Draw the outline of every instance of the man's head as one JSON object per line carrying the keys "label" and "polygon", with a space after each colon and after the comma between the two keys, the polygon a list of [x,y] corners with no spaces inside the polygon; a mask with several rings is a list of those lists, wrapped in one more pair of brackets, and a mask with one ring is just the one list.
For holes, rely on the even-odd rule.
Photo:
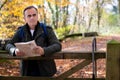
{"label": "man's head", "polygon": [[31,29],[34,29],[37,24],[38,20],[38,11],[36,7],[34,6],[29,6],[25,8],[23,12],[25,22],[29,24],[27,25],[29,25]]}

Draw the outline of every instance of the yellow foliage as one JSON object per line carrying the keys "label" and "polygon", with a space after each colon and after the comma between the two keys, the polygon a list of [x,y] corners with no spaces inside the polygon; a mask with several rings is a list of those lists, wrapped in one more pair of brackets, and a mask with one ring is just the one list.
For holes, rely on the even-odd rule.
{"label": "yellow foliage", "polygon": [[67,6],[71,3],[67,0],[61,0],[61,2],[57,2],[57,5],[62,7]]}
{"label": "yellow foliage", "polygon": [[45,0],[13,0],[9,1],[9,0],[7,2],[1,10],[0,13],[1,14],[0,21],[0,38],[5,34],[7,39],[7,37],[11,37],[14,33],[14,32],[17,28],[19,26],[23,24],[24,24],[23,13],[23,9],[28,6],[33,5],[34,5],[38,6],[43,5],[44,1]]}
{"label": "yellow foliage", "polygon": [[0,39],[5,39],[10,37],[13,36],[14,32],[12,30],[5,27],[0,27]]}
{"label": "yellow foliage", "polygon": [[46,0],[50,3],[61,7],[67,6],[71,3],[67,0]]}

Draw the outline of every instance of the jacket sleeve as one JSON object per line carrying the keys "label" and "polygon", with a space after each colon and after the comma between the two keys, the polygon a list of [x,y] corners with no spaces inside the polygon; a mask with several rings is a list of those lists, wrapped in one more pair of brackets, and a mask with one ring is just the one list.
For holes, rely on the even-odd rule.
{"label": "jacket sleeve", "polygon": [[15,43],[19,41],[19,35],[18,34],[19,30],[18,30],[11,39],[12,40],[9,40],[5,47],[6,50],[10,52],[9,53],[13,56],[17,56],[15,54],[15,50],[16,48],[14,44]]}
{"label": "jacket sleeve", "polygon": [[9,44],[6,45],[6,51],[7,49],[12,56],[17,56],[15,55],[15,51],[16,47],[13,45],[9,43]]}
{"label": "jacket sleeve", "polygon": [[52,28],[51,27],[47,27],[47,33],[48,31],[47,38],[48,43],[47,41],[48,45],[47,47],[44,47],[44,56],[49,56],[59,51],[61,51],[61,47],[62,49],[61,44],[57,38]]}

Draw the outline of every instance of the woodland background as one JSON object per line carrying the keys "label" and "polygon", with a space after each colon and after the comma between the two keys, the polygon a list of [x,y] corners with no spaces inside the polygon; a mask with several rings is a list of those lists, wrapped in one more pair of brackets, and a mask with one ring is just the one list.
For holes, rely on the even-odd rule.
{"label": "woodland background", "polygon": [[24,24],[23,14],[23,10],[26,6],[31,5],[36,5],[34,6],[38,7],[39,13],[39,21],[44,22],[48,25],[52,26],[54,29],[59,39],[65,36],[66,35],[76,33],[81,33],[95,31],[99,33],[101,35],[119,34],[120,33],[119,26],[119,12],[120,0],[0,0],[0,38],[11,38],[17,28],[22,25]]}

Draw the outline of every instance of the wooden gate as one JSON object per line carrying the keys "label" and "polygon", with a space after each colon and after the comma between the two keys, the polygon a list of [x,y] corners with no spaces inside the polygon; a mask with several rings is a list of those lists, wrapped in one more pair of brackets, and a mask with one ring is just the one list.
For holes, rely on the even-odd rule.
{"label": "wooden gate", "polygon": [[[68,76],[72,75],[72,74],[88,65],[92,62],[92,52],[87,51],[89,52],[72,51],[62,51],[55,54],[51,57],[43,57],[45,58],[41,57],[42,58],[38,57],[33,57],[29,58],[21,57],[14,57],[8,54],[8,52],[4,51],[0,51],[0,59],[11,59],[15,60],[28,59],[32,60],[33,58],[34,60],[41,59],[52,59],[50,58],[59,59],[84,59],[84,61],[71,68],[71,69],[65,72],[59,76],[51,78],[39,77],[31,77],[25,76],[27,77],[18,76],[20,77],[14,76],[0,76],[0,80],[91,80],[93,79],[87,78],[68,78]],[[105,52],[103,51],[96,51],[95,54],[95,62],[98,58],[99,59],[105,58]],[[94,80],[106,80],[103,78],[97,78]]]}

